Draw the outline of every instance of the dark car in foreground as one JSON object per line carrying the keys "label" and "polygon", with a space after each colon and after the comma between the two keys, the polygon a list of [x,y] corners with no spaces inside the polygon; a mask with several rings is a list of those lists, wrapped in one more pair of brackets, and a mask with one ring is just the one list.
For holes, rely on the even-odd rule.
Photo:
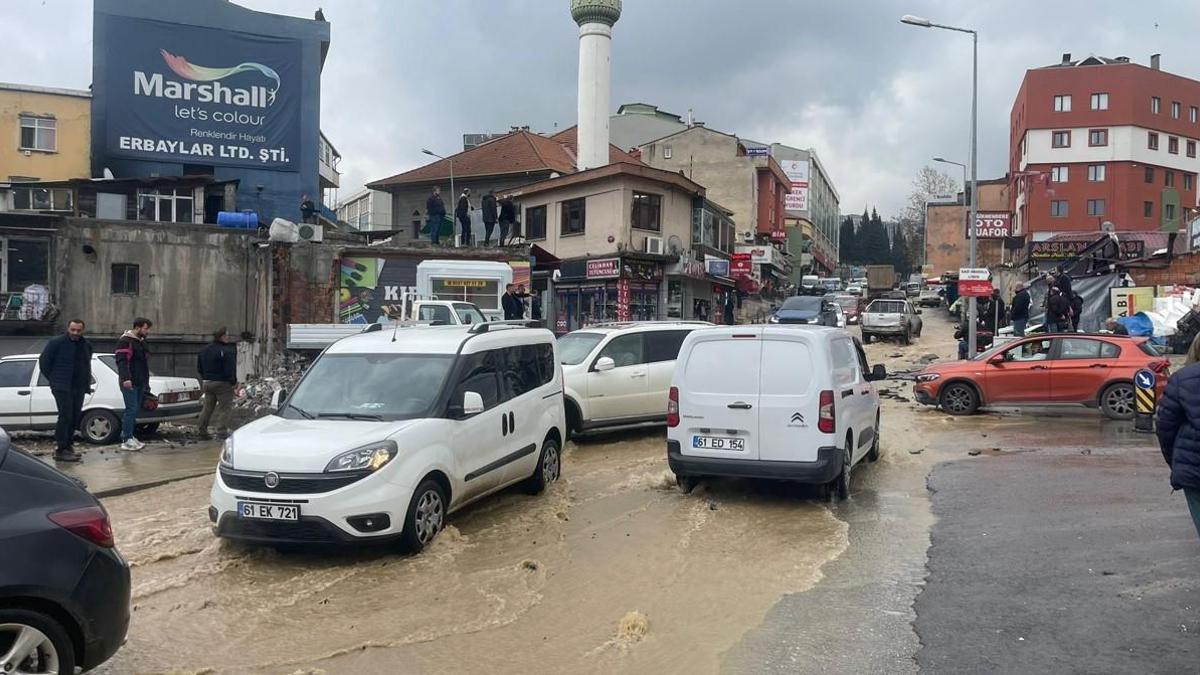
{"label": "dark car in foreground", "polygon": [[111,657],[124,641],[130,617],[130,575],[128,565],[115,549],[107,511],[79,482],[10,445],[7,434],[0,430],[0,673],[74,673],[77,667],[87,671]]}
{"label": "dark car in foreground", "polygon": [[822,325],[832,327],[838,327],[839,308],[821,296],[807,295],[797,295],[786,299],[780,307],[768,319],[769,323]]}

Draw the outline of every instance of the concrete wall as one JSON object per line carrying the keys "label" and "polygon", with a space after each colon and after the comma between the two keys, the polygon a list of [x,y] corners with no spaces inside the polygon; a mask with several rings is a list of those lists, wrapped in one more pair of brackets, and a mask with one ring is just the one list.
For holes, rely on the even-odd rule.
{"label": "concrete wall", "polygon": [[[738,233],[755,230],[756,224],[756,158],[737,155],[737,138],[701,127],[692,127],[688,131],[642,146],[641,160],[652,167],[678,172],[705,187],[707,198],[732,211]],[[663,158],[663,148],[671,145],[671,158]]]}
{"label": "concrete wall", "polygon": [[[48,181],[87,177],[91,175],[89,162],[90,144],[90,118],[91,98],[85,94],[73,95],[26,92],[0,88],[0,181],[7,181],[14,175]],[[56,123],[56,148],[55,152],[30,151],[28,157],[19,147],[21,113],[53,118]]]}

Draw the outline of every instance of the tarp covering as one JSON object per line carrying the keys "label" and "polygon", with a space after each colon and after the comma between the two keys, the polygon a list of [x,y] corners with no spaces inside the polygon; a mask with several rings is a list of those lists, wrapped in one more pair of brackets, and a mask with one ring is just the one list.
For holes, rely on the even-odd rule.
{"label": "tarp covering", "polygon": [[1120,319],[1128,331],[1129,335],[1134,336],[1150,336],[1154,335],[1154,325],[1151,319],[1143,312],[1138,312],[1132,316]]}
{"label": "tarp covering", "polygon": [[[1103,329],[1105,319],[1111,316],[1110,303],[1110,289],[1120,285],[1120,275],[1115,273],[1090,277],[1072,278],[1072,290],[1080,295],[1084,301],[1080,329],[1087,332],[1095,332]],[[1029,283],[1031,302],[1029,325],[1044,324],[1045,304],[1047,292],[1047,282],[1043,277]]]}

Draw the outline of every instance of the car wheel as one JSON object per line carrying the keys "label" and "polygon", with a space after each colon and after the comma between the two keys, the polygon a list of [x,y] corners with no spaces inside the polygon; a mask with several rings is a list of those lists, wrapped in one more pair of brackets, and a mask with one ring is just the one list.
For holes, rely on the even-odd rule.
{"label": "car wheel", "polygon": [[1100,397],[1100,401],[1102,412],[1111,419],[1118,420],[1128,420],[1133,418],[1136,410],[1134,386],[1128,383],[1117,383],[1105,388]]}
{"label": "car wheel", "polygon": [[969,415],[974,413],[979,406],[979,398],[973,387],[967,384],[959,382],[948,385],[942,390],[940,397],[940,405],[944,411],[952,415]]}
{"label": "car wheel", "polygon": [[880,458],[880,417],[878,412],[874,428],[874,435],[871,447],[866,457],[868,461],[874,463]]}
{"label": "car wheel", "polygon": [[80,425],[80,430],[84,438],[90,443],[101,445],[115,443],[121,432],[121,421],[116,414],[111,411],[102,409],[93,409],[84,413]]}
{"label": "car wheel", "polygon": [[864,344],[871,344],[872,339],[872,335],[866,332],[862,332],[862,337]]}
{"label": "car wheel", "polygon": [[64,627],[51,618],[35,611],[15,610],[0,610],[0,652],[0,673],[75,673],[75,654],[73,645]]}
{"label": "car wheel", "polygon": [[136,431],[139,436],[144,435],[151,435],[156,433],[160,427],[160,423],[152,423],[140,424],[136,425]]}
{"label": "car wheel", "polygon": [[693,476],[688,476],[676,475],[676,484],[680,491],[685,494],[690,494],[699,485],[699,477]]}
{"label": "car wheel", "polygon": [[561,453],[557,442],[552,438],[547,438],[543,445],[539,459],[532,476],[525,482],[525,491],[533,496],[542,493],[549,484],[557,480],[561,474]]}
{"label": "car wheel", "polygon": [[441,484],[430,478],[421,482],[415,491],[406,515],[401,541],[403,548],[410,553],[418,553],[433,540],[444,525],[447,509],[447,497]]}
{"label": "car wheel", "polygon": [[906,331],[902,336],[901,341],[903,345],[911,345],[912,341],[911,334]]}
{"label": "car wheel", "polygon": [[829,493],[831,501],[843,501],[849,498],[850,490],[850,479],[852,468],[852,463],[851,456],[853,449],[853,442],[852,435],[848,434],[846,441],[846,448],[844,454],[842,468],[838,475],[829,485]]}

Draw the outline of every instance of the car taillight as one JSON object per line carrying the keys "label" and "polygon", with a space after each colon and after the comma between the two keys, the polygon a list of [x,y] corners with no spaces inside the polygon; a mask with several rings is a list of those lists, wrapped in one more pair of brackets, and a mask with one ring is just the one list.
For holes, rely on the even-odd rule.
{"label": "car taillight", "polygon": [[1168,360],[1159,360],[1151,363],[1149,366],[1151,370],[1160,375],[1165,375],[1169,373],[1170,363]]}
{"label": "car taillight", "polygon": [[818,430],[824,433],[835,433],[835,419],[834,392],[830,390],[825,390],[820,393],[819,404]]}
{"label": "car taillight", "polygon": [[114,546],[113,534],[110,521],[107,512],[100,506],[92,506],[53,513],[48,516],[51,521],[76,535],[102,547],[109,548]]}
{"label": "car taillight", "polygon": [[677,387],[672,386],[669,391],[669,395],[667,413],[667,426],[672,428],[678,426],[680,421],[679,412],[679,396]]}

